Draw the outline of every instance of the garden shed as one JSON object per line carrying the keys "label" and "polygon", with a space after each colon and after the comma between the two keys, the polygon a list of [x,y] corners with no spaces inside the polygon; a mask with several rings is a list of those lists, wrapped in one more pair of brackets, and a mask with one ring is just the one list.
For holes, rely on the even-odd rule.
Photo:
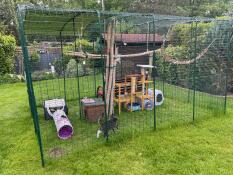
{"label": "garden shed", "polygon": [[[163,38],[161,35],[157,34],[154,35],[149,33],[143,34],[135,34],[123,33],[121,34],[115,34],[115,46],[119,54],[124,54],[124,55],[137,53],[138,52],[144,52],[155,49],[155,48],[159,48],[162,46],[163,42]],[[122,59],[120,65],[119,63],[116,69],[117,73],[116,74],[116,80],[120,80],[128,74],[135,74],[140,72],[140,68],[136,66],[139,64],[143,64],[147,65],[152,63],[152,57],[149,57],[149,55],[145,55],[143,56],[137,57],[129,59]],[[103,35],[103,39],[104,39],[106,43],[106,35]]]}

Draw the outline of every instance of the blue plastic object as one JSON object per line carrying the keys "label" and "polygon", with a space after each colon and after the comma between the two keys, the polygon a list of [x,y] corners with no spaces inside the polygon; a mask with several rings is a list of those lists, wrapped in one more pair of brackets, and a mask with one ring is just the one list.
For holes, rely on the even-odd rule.
{"label": "blue plastic object", "polygon": [[144,102],[144,109],[147,110],[153,110],[154,106],[153,101],[149,99],[145,99]]}
{"label": "blue plastic object", "polygon": [[141,110],[141,105],[138,103],[132,103],[132,108],[130,102],[127,106],[127,109],[133,111],[137,111]]}

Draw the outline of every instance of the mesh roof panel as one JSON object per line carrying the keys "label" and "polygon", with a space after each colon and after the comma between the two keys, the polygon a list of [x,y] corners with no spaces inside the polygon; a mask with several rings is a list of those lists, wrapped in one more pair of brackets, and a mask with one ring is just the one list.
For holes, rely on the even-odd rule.
{"label": "mesh roof panel", "polygon": [[18,11],[19,15],[24,21],[24,29],[26,35],[34,34],[41,35],[59,35],[61,31],[63,35],[73,35],[73,22],[75,23],[75,27],[77,31],[83,29],[85,30],[91,27],[98,25],[100,20],[101,23],[105,22],[110,19],[114,18],[119,21],[123,20],[130,21],[132,25],[138,26],[153,22],[155,26],[163,27],[164,26],[169,26],[176,23],[185,23],[190,22],[195,20],[202,21],[211,21],[214,19],[204,18],[197,18],[174,16],[163,15],[153,14],[129,13],[104,12],[100,12],[96,10],[71,9],[48,8],[44,7],[44,8],[36,6],[28,5],[18,5]]}

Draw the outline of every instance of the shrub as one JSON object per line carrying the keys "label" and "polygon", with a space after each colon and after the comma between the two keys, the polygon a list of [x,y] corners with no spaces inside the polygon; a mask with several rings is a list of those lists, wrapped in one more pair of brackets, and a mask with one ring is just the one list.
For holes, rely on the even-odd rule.
{"label": "shrub", "polygon": [[34,70],[39,66],[40,59],[40,55],[35,51],[31,54],[30,59],[31,68]]}
{"label": "shrub", "polygon": [[165,50],[165,52],[166,54],[171,56],[175,58],[180,60],[180,59],[182,60],[187,58],[188,56],[188,49],[187,47],[182,45],[178,46],[176,46],[168,45],[168,46]]}
{"label": "shrub", "polygon": [[15,83],[19,82],[23,82],[24,81],[24,77],[23,76],[19,76],[14,74],[3,74],[5,75],[0,75],[0,84]]}
{"label": "shrub", "polygon": [[[189,60],[195,58],[194,51],[195,46],[196,48],[196,54],[200,53],[215,39],[221,36],[221,43],[220,41],[212,43],[213,49],[205,54],[201,60],[197,61],[195,71],[194,75],[194,64],[186,65],[178,65],[167,62],[163,62],[162,55],[158,55],[159,59],[157,60],[158,74],[166,81],[172,84],[184,87],[192,88],[194,84],[193,78],[195,77],[195,86],[196,90],[213,94],[223,95],[225,91],[225,63],[226,60],[218,56],[227,54],[227,48],[225,44],[228,43],[229,38],[228,38],[227,32],[232,31],[232,26],[223,21],[216,24],[212,22],[208,23],[201,22],[197,24],[197,37],[198,38],[194,39],[194,35],[191,40],[191,24],[180,24],[173,26],[168,35],[169,45],[165,49],[165,54],[169,55],[174,59],[180,61]],[[193,26],[195,32],[195,23]]]}
{"label": "shrub", "polygon": [[66,76],[71,77],[76,77],[77,75],[77,65],[78,65],[78,75],[80,76],[84,76],[85,74],[84,68],[83,68],[82,64],[78,64],[76,62],[74,59],[70,59],[69,63],[67,64],[66,75]]}
{"label": "shrub", "polygon": [[16,41],[14,37],[9,35],[4,35],[0,33],[0,74],[3,75],[9,73],[11,73],[13,68],[14,56],[16,45]]}
{"label": "shrub", "polygon": [[67,65],[66,74],[68,77],[75,77],[77,73],[77,64],[75,60],[73,59],[71,59]]}
{"label": "shrub", "polygon": [[[92,43],[85,39],[77,39],[76,42],[76,49],[80,51],[82,50],[87,51],[91,51],[93,50],[92,45]],[[75,49],[75,43],[71,43],[73,44],[64,47],[64,51],[66,52],[70,51],[74,51]]]}
{"label": "shrub", "polygon": [[56,76],[50,72],[42,71],[36,71],[31,74],[33,82],[34,81],[48,80],[56,78]]}
{"label": "shrub", "polygon": [[[195,31],[196,25],[196,23],[193,23],[193,25],[189,24],[178,24],[173,26],[170,32],[169,34],[168,32],[168,40],[172,42],[173,42],[174,46],[177,42],[177,44],[185,46],[189,46],[192,44],[194,44],[194,42],[191,42],[191,32],[194,31]],[[201,44],[204,40],[205,42],[205,35],[202,34],[204,34],[208,31],[214,26],[214,23],[207,23],[201,22],[197,24],[197,43]]]}
{"label": "shrub", "polygon": [[58,76],[62,76],[63,72],[63,69],[67,70],[65,69],[67,69],[67,65],[69,62],[71,58],[65,55],[63,58],[55,59],[54,60],[52,63],[53,67],[54,66],[56,73]]}

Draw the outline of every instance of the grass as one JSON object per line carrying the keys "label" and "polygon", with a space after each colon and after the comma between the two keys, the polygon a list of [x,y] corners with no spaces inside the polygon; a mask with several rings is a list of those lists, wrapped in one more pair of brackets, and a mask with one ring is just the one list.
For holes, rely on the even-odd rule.
{"label": "grass", "polygon": [[[232,107],[233,101],[229,101],[229,107],[226,115],[218,114],[212,111],[214,107],[222,104],[222,99],[217,99],[206,94],[198,93],[197,98],[200,103],[197,104],[197,116],[194,126],[192,123],[192,117],[191,113],[192,103],[188,103],[186,100],[182,101],[183,97],[187,94],[186,90],[167,85],[166,88],[167,97],[163,107],[157,108],[158,118],[158,130],[154,132],[127,132],[128,127],[127,122],[122,128],[118,134],[107,143],[102,140],[90,139],[85,140],[85,136],[90,136],[97,129],[95,124],[89,127],[90,130],[85,130],[85,123],[76,118],[77,114],[76,101],[69,101],[69,106],[73,103],[74,108],[71,108],[71,120],[75,128],[76,135],[68,142],[59,142],[55,134],[55,129],[52,122],[46,122],[42,119],[41,110],[40,113],[41,127],[46,155],[46,164],[45,168],[41,168],[38,146],[34,132],[33,123],[29,111],[25,84],[20,83],[12,85],[4,85],[0,86],[0,111],[2,111],[0,119],[1,126],[0,129],[0,174],[141,174],[229,174],[233,174],[232,166],[233,162],[233,118],[230,117],[233,113]],[[148,125],[153,126],[150,112],[140,113],[135,113],[131,116],[128,112],[123,112],[121,118],[121,122],[125,121],[131,122],[134,121],[129,117],[138,117],[138,122],[130,125],[133,129],[137,128],[147,131]],[[65,153],[62,157],[50,159],[47,152],[50,148],[57,146],[67,148]],[[70,84],[70,93],[75,87],[74,83]],[[181,98],[174,105],[174,98]],[[211,106],[204,105],[211,101],[213,102]],[[80,136],[78,132],[88,132]],[[147,116],[146,120],[142,120],[142,116]],[[161,88],[161,83],[157,85]],[[52,87],[51,84],[47,86]]]}
{"label": "grass", "polygon": [[[58,150],[62,152],[62,158],[64,154],[72,154],[83,151],[83,150],[97,145],[101,146],[106,141],[103,139],[96,139],[96,132],[99,126],[95,122],[94,124],[87,121],[80,117],[79,108],[78,84],[76,78],[67,78],[65,82],[66,84],[66,95],[68,103],[70,120],[74,128],[75,133],[71,140],[63,142],[61,140],[57,139],[56,130],[52,121],[45,121],[43,118],[42,102],[47,99],[62,97],[64,93],[63,87],[64,83],[63,79],[58,79],[36,82],[34,84],[38,108],[40,118],[41,130],[44,146],[45,159],[48,161],[53,161],[52,153]],[[165,83],[164,90],[166,100],[161,107],[156,108],[157,120],[157,128],[165,128],[185,123],[191,123],[193,119],[192,116],[193,115],[192,111],[193,107],[192,100],[192,91],[172,85],[166,84]],[[123,110],[122,114],[118,117],[120,120],[120,128],[116,134],[111,137],[111,141],[122,139],[138,132],[143,134],[154,129],[154,118],[153,111],[134,112],[130,114],[127,110]],[[221,97],[219,100],[218,97],[198,92],[197,95],[196,106],[196,113],[195,118],[204,118],[214,111],[219,111],[223,105],[221,104],[225,99]],[[93,76],[88,76],[80,77],[79,80],[80,92],[81,98],[86,97],[94,97],[96,87],[102,84],[102,79],[100,74],[96,76],[96,85]],[[159,80],[157,83],[157,88],[163,89],[162,84]],[[188,101],[188,93],[190,97]]]}

